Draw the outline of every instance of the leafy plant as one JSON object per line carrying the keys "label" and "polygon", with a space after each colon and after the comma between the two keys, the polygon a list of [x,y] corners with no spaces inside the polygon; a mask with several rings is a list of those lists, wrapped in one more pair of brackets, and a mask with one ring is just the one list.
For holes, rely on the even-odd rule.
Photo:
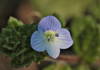
{"label": "leafy plant", "polygon": [[28,65],[33,61],[37,62],[41,61],[44,57],[44,53],[40,53],[42,54],[35,52],[37,51],[32,50],[32,48],[30,46],[30,39],[31,35],[36,29],[36,25],[34,24],[24,24],[20,21],[12,17],[11,17],[8,22],[8,25],[4,28],[2,30],[0,34],[0,51],[1,53],[5,53],[6,54],[12,58],[12,64],[16,67],[24,66]]}

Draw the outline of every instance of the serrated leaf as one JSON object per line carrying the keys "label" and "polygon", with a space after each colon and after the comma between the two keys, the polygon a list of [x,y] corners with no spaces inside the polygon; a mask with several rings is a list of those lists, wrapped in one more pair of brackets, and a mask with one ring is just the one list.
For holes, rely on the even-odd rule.
{"label": "serrated leaf", "polygon": [[10,17],[8,21],[8,25],[16,26],[20,26],[24,25],[23,22],[13,17]]}

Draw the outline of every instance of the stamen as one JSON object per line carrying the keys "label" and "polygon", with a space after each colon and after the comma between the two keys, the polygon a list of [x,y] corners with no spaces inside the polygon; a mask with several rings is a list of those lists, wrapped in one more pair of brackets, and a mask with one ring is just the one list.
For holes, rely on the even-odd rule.
{"label": "stamen", "polygon": [[51,41],[53,41],[55,37],[56,32],[50,30],[45,32],[45,37],[48,42]]}
{"label": "stamen", "polygon": [[59,34],[57,33],[54,35],[57,37],[59,37]]}

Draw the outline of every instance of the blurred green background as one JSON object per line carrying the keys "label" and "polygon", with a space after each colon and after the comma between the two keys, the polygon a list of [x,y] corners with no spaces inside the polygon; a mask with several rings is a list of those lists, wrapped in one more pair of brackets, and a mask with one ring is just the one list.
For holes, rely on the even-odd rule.
{"label": "blurred green background", "polygon": [[[32,61],[37,62],[39,65],[40,70],[100,70],[100,0],[14,0],[9,0],[9,2],[5,0],[1,0],[0,5],[0,27],[2,27],[1,30],[0,35],[0,53],[3,53],[11,57],[12,59],[11,63],[12,63],[13,66],[18,67],[28,66],[30,65]],[[44,54],[46,53],[38,53],[33,50],[29,47],[30,45],[30,37],[33,31],[35,31],[38,23],[38,20],[37,22],[33,22],[34,21],[36,21],[33,17],[34,12],[33,11],[34,11],[38,12],[39,16],[39,20],[43,17],[45,16],[52,15],[56,16],[61,22],[63,27],[69,29],[71,33],[74,43],[72,47],[66,50],[61,50],[61,56],[56,60],[49,58],[46,59],[46,61],[52,62],[47,64],[50,64],[48,65],[44,63],[44,68],[42,65],[41,61],[45,61],[45,57],[47,57],[48,56]],[[31,6],[33,14],[26,16],[24,16],[31,13],[26,13],[27,9],[30,11],[31,11],[29,8],[30,8]],[[27,22],[28,20],[25,19],[32,19],[32,21],[33,23],[34,24],[26,23],[28,24],[23,24],[23,22]],[[23,12],[18,10],[18,8],[20,8],[20,6],[25,7],[19,10],[23,9]],[[20,15],[15,13],[18,11],[21,12]],[[10,16],[14,16],[13,17],[8,20],[8,19]],[[2,26],[6,24],[8,24],[4,27],[3,28]],[[30,7],[26,8],[26,4]],[[24,6],[22,6],[24,2],[25,4]],[[25,12],[25,14],[21,15],[21,14]],[[75,58],[71,57],[73,56],[77,57]],[[23,20],[22,18],[21,16],[23,16]],[[36,15],[35,18],[37,18]],[[20,48],[18,47],[19,45],[20,47]],[[70,56],[70,58],[67,57]],[[60,57],[63,56],[65,57]]]}
{"label": "blurred green background", "polygon": [[[64,20],[69,17],[72,16],[79,16],[83,15],[83,14],[87,8],[88,10],[89,8],[89,11],[93,10],[90,8],[95,8],[93,7],[98,6],[99,8],[100,2],[99,0],[41,0],[43,1],[37,0],[32,0],[32,3],[33,7],[40,11],[40,12],[43,16],[47,16],[49,13],[49,15],[54,13],[55,15],[55,13],[59,15],[61,19],[62,18]],[[95,10],[96,12],[96,9],[92,9]]]}

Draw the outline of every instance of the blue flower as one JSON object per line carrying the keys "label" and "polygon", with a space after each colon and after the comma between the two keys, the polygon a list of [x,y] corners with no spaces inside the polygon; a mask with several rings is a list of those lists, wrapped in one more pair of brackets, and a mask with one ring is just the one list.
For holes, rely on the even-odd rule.
{"label": "blue flower", "polygon": [[73,42],[72,38],[71,37],[70,33],[67,29],[61,28],[61,26],[60,22],[56,17],[52,16],[46,16],[48,17],[44,17],[39,23],[38,27],[38,31],[36,31],[32,34],[31,41],[31,45],[33,49],[39,52],[41,52],[46,51],[48,54],[49,55],[53,58],[57,58],[58,57],[60,53],[60,49],[66,49],[72,46]]}

